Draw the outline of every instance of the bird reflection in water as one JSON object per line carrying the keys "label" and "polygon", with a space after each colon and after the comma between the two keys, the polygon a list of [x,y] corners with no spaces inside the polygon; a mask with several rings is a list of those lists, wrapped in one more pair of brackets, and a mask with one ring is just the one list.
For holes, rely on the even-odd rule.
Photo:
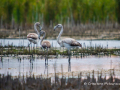
{"label": "bird reflection in water", "polygon": [[[68,65],[68,72],[71,72],[71,62],[69,60]],[[70,57],[69,59],[71,59]]]}
{"label": "bird reflection in water", "polygon": [[3,67],[3,59],[1,55],[0,63],[2,63],[2,69]]}
{"label": "bird reflection in water", "polygon": [[48,76],[48,64],[45,63],[45,66],[44,75],[47,71],[47,78]]}
{"label": "bird reflection in water", "polygon": [[31,76],[32,74],[33,68],[33,64],[34,58],[32,57],[30,57],[30,71],[29,72]]}

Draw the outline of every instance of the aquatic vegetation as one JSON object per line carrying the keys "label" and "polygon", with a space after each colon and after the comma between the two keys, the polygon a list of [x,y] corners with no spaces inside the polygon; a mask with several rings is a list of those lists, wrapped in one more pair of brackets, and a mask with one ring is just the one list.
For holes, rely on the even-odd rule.
{"label": "aquatic vegetation", "polygon": [[[71,55],[79,55],[77,56],[82,55],[82,56],[89,55],[120,55],[120,49],[109,49],[101,47],[86,47],[88,48],[84,48],[78,49],[76,48],[71,50]],[[0,55],[6,55],[13,54],[28,55],[36,54],[39,55],[45,55],[46,51],[45,53],[42,48],[33,48],[33,49],[26,47],[24,47],[20,46],[22,47],[10,46],[3,46],[5,47],[1,46],[0,48],[1,52],[0,50]],[[68,51],[64,48],[52,48],[48,50],[48,55],[68,55]]]}

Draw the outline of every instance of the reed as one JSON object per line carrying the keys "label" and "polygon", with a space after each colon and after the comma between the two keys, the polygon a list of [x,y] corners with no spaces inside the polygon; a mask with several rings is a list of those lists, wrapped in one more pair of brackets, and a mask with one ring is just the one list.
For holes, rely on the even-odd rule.
{"label": "reed", "polygon": [[[103,71],[99,72],[100,71],[94,71],[94,70],[91,72],[87,72],[85,76],[83,72],[80,72],[77,76],[79,77],[74,77],[74,73],[72,72],[71,71],[72,78],[71,76],[65,77],[59,77],[56,72],[54,77],[55,81],[54,81],[51,79],[52,78],[47,76],[46,78],[42,76],[44,75],[36,76],[33,74],[29,76],[28,75],[27,73],[25,78],[24,74],[23,76],[19,76],[13,77],[8,73],[7,75],[1,74],[0,75],[0,89],[3,90],[9,90],[7,89],[12,90],[38,90],[36,89],[43,90],[55,90],[72,89],[76,89],[74,90],[78,89],[82,90],[84,89],[89,90],[93,89],[91,90],[98,90],[102,89],[101,90],[105,89],[110,90],[120,89],[119,85],[120,83],[120,79],[115,77],[115,71],[113,75],[113,73],[109,73],[109,77],[108,75],[106,79],[106,73],[103,78],[104,71],[103,73]],[[95,75],[97,72],[98,76],[96,78]],[[61,67],[62,69],[62,66]],[[113,70],[114,72],[114,69]],[[87,78],[84,78],[85,77]]]}

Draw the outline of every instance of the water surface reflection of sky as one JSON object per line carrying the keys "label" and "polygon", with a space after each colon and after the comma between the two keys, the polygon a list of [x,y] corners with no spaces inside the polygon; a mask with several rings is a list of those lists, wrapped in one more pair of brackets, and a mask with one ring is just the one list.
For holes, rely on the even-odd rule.
{"label": "water surface reflection of sky", "polygon": [[[106,69],[106,70],[111,68],[111,67],[116,69],[120,69],[120,56],[113,56],[109,57],[107,56],[101,57],[91,56],[87,56],[89,57],[81,58],[77,58],[73,57],[72,56],[71,61],[69,64],[68,59],[69,58],[63,58],[61,57],[57,59],[49,59],[48,67],[46,64],[45,66],[45,62],[44,59],[36,59],[32,61],[32,59],[30,62],[30,59],[21,59],[21,61],[16,58],[10,57],[4,57],[2,62],[1,60],[0,63],[0,74],[7,74],[7,72],[11,73],[11,75],[15,76],[19,74],[20,71],[21,75],[24,75],[22,74],[26,75],[26,71],[29,75],[31,73],[37,75],[54,73],[54,67],[56,67],[56,73],[61,72],[61,64],[63,67],[63,72],[69,72],[82,71],[86,71],[97,70]],[[112,64],[110,63],[112,60]]]}
{"label": "water surface reflection of sky", "polygon": [[[101,46],[105,48],[105,47],[108,48],[106,47],[111,48],[120,48],[120,40],[77,40],[78,42],[82,44],[83,47],[91,46],[95,46],[93,47],[97,46]],[[11,46],[11,44],[17,46],[28,46],[29,42],[27,39],[0,39],[0,44],[1,42],[3,46],[6,45],[10,44]],[[60,46],[57,42],[57,40],[49,40],[52,46],[55,47],[60,47]],[[39,48],[40,44],[40,40],[37,45]],[[34,46],[33,43],[32,46]]]}

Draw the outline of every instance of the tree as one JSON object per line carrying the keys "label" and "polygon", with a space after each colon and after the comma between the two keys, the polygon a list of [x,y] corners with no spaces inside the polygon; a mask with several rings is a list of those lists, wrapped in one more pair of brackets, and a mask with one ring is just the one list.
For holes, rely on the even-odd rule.
{"label": "tree", "polygon": [[7,28],[10,29],[10,24],[12,17],[14,6],[14,1],[10,0],[6,1],[8,2],[4,2],[4,10],[6,14],[6,19],[5,20],[7,23]]}
{"label": "tree", "polygon": [[56,19],[58,19],[60,14],[59,9],[59,1],[61,0],[46,0],[45,5],[44,18],[45,22],[47,25],[50,24],[51,19],[53,21],[54,23]]}
{"label": "tree", "polygon": [[116,15],[118,23],[120,24],[120,0],[116,0]]}

